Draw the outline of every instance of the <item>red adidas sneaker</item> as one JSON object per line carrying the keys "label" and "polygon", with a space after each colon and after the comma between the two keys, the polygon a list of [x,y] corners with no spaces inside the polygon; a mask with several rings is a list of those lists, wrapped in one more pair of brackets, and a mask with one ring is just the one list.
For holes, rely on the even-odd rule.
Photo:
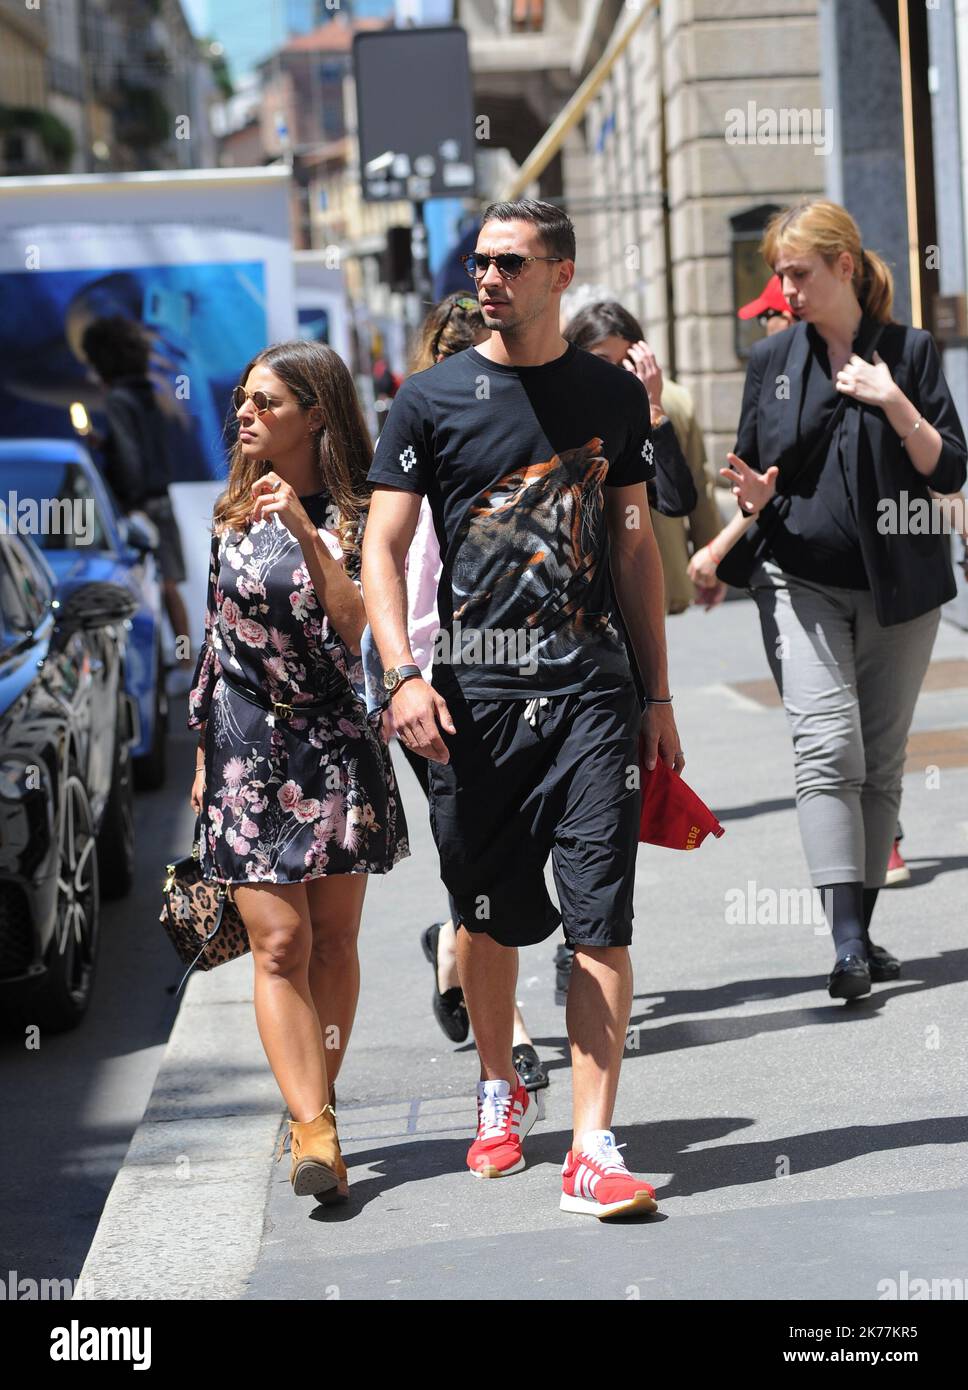
{"label": "red adidas sneaker", "polygon": [[900,841],[894,840],[885,875],[885,886],[893,886],[910,881],[912,873],[902,857],[899,847]]}
{"label": "red adidas sneaker", "polygon": [[630,1174],[610,1131],[598,1131],[585,1136],[586,1148],[578,1154],[570,1150],[562,1167],[563,1187],[560,1208],[565,1211],[594,1215],[602,1220],[622,1215],[652,1213],[658,1210],[654,1187]]}
{"label": "red adidas sneaker", "polygon": [[522,1141],[535,1122],[538,1112],[537,1102],[517,1076],[517,1088],[512,1092],[507,1081],[492,1081],[479,1084],[477,1137],[467,1152],[467,1164],[473,1175],[484,1178],[495,1178],[511,1174],[525,1168]]}

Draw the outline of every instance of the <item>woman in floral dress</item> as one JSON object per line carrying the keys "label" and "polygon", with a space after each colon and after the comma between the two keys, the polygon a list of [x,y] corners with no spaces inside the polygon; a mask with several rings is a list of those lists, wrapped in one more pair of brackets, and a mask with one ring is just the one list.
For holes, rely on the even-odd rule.
{"label": "woman in floral dress", "polygon": [[359,579],[360,545],[372,448],[349,371],[334,351],[315,342],[295,341],[269,347],[247,364],[233,397],[239,429],[230,460],[228,487],[215,506],[204,642],[189,699],[189,725],[200,733],[191,803],[200,816],[200,863],[204,878],[230,884],[253,949],[256,1022],[268,1060],[291,1113],[292,1180],[295,1193],[326,1201],[345,1197],[349,1189],[336,1135],[333,1088],[353,1023],[359,989],[357,940],[368,873],[385,873],[409,853],[405,820],[379,715],[367,716],[359,642],[366,620]]}

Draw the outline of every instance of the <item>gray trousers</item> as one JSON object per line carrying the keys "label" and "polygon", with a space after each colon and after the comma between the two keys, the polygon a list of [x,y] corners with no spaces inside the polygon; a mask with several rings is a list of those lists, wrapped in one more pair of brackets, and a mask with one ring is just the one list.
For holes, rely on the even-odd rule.
{"label": "gray trousers", "polygon": [[940,608],[912,620],[885,628],[878,624],[870,591],[836,588],[790,576],[768,559],[751,576],[750,591],[758,606],[765,649],[793,735],[797,807],[801,836],[813,886],[862,881],[866,887],[882,887],[897,824],[907,736],[940,621]]}

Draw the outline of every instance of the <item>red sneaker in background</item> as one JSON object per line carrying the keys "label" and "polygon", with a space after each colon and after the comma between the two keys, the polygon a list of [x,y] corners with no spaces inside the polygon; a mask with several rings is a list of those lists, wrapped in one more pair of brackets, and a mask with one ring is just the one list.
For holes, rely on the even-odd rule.
{"label": "red sneaker in background", "polygon": [[885,878],[885,886],[892,886],[908,882],[911,877],[911,872],[901,855],[899,847],[900,841],[895,840],[890,855]]}
{"label": "red sneaker in background", "polygon": [[478,1135],[467,1152],[467,1165],[474,1175],[484,1178],[495,1178],[511,1174],[524,1168],[523,1140],[537,1119],[538,1105],[533,1095],[529,1093],[520,1078],[516,1076],[516,1088],[513,1093],[507,1080],[478,1083]]}

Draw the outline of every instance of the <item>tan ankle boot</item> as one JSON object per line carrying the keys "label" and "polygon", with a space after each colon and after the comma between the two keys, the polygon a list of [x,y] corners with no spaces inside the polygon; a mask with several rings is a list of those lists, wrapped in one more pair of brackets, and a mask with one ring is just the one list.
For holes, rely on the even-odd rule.
{"label": "tan ankle boot", "polygon": [[314,1195],[320,1203],[344,1200],[348,1197],[347,1171],[340,1151],[333,1107],[327,1104],[318,1116],[307,1122],[289,1121],[289,1131],[282,1140],[276,1162],[283,1156],[287,1138],[290,1142],[292,1159],[290,1178],[295,1196]]}

